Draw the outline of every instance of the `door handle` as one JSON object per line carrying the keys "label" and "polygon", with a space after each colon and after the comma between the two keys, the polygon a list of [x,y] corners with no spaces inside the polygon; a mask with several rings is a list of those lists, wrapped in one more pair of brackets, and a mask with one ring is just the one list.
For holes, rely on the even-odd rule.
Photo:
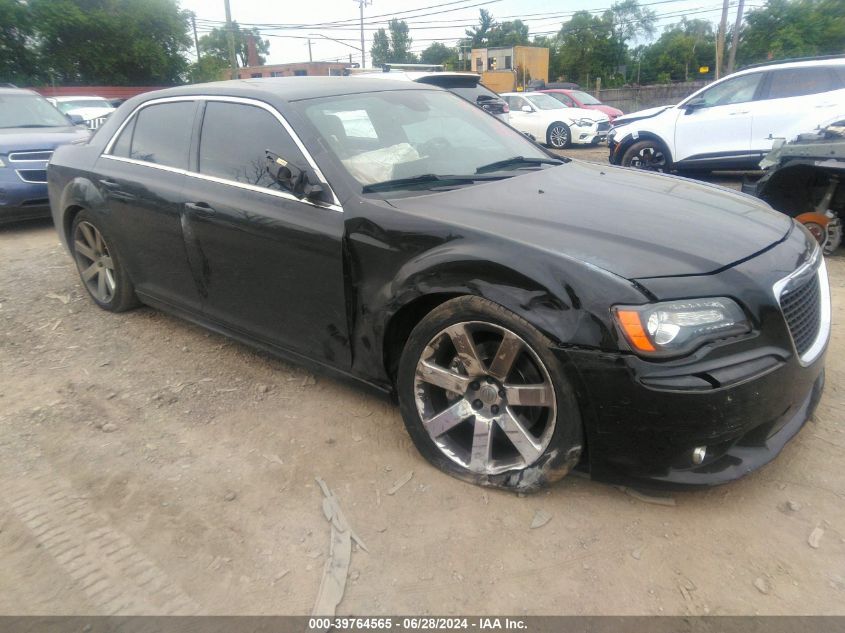
{"label": "door handle", "polygon": [[99,181],[101,185],[108,189],[114,189],[119,187],[119,183],[113,180],[107,179],[100,179]]}
{"label": "door handle", "polygon": [[215,209],[207,203],[203,202],[190,202],[185,204],[185,208],[194,212],[199,215],[206,216],[211,216],[216,213]]}

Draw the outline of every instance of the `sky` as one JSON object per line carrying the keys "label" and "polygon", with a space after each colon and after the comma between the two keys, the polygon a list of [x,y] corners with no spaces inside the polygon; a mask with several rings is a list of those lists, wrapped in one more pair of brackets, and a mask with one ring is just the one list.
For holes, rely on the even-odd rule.
{"label": "sky", "polygon": [[[408,23],[413,40],[412,51],[419,53],[433,41],[437,40],[451,46],[463,35],[466,28],[477,23],[480,8],[488,9],[497,20],[521,19],[529,25],[531,35],[556,33],[572,13],[579,10],[587,10],[599,13],[610,6],[614,0],[371,0],[364,10],[367,62],[374,32],[392,17],[403,19]],[[282,0],[230,0],[232,18],[245,26],[256,24],[271,45],[267,63],[301,62],[309,60],[308,39],[311,43],[311,54],[314,61],[348,61],[350,52],[355,62],[360,62],[359,0],[301,0],[297,2]],[[678,22],[685,16],[719,22],[722,0],[640,0],[641,5],[648,6],[658,14],[657,35],[665,26]],[[224,0],[180,0],[180,6],[196,13],[199,35],[225,22]],[[728,18],[729,25],[735,20],[736,0],[731,0]],[[746,0],[746,9],[761,5],[763,0]]]}

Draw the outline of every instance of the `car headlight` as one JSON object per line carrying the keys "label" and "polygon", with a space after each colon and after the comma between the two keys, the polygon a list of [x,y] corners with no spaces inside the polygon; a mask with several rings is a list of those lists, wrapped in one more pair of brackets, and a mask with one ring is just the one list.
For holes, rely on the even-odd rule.
{"label": "car headlight", "polygon": [[595,125],[596,123],[594,120],[590,119],[589,119],[584,118],[580,119],[575,122],[578,126],[583,127],[591,127]]}
{"label": "car headlight", "polygon": [[743,334],[751,331],[750,323],[743,311],[736,302],[728,298],[712,298],[680,300],[637,306],[614,306],[612,311],[617,324],[634,351],[645,356],[671,356],[689,352],[706,342]]}

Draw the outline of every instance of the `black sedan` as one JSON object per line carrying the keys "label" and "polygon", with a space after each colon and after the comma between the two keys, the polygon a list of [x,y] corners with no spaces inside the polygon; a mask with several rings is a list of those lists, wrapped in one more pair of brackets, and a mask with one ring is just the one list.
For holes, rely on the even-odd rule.
{"label": "black sedan", "polygon": [[50,200],[56,225],[95,304],[116,313],[142,303],[174,313],[261,349],[359,381],[397,397],[408,432],[422,454],[437,467],[464,480],[518,490],[531,490],[578,467],[600,480],[706,486],[731,480],[772,459],[812,414],[822,391],[824,355],[830,331],[830,298],[825,266],[815,241],[801,226],[750,197],[675,177],[561,159],[547,153],[508,126],[444,90],[415,83],[337,77],[251,80],[182,87],[139,95],[121,106],[88,144],[57,149],[48,170]]}

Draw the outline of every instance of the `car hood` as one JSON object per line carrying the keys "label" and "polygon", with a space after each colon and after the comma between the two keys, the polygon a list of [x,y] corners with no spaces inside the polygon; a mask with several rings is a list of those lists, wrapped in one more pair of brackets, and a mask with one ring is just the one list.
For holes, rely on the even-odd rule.
{"label": "car hood", "polygon": [[670,105],[662,106],[642,110],[635,112],[622,115],[618,117],[614,120],[614,125],[619,126],[638,120],[654,117],[674,106]]}
{"label": "car hood", "polygon": [[90,138],[90,132],[84,128],[69,125],[65,127],[47,128],[0,128],[0,154],[8,154],[9,152],[31,150],[51,150],[61,145],[83,140]]}
{"label": "car hood", "polygon": [[588,263],[628,279],[710,274],[749,258],[786,237],[793,221],[752,197],[678,177],[573,161],[566,164],[498,181],[489,182],[445,192],[389,200],[395,207],[415,214],[505,237],[509,240]]}
{"label": "car hood", "polygon": [[114,108],[100,107],[81,107],[79,108],[74,108],[67,111],[66,114],[76,114],[81,116],[86,121],[108,115],[114,112]]}
{"label": "car hood", "polygon": [[543,111],[557,120],[563,116],[570,119],[577,120],[583,118],[595,121],[605,121],[609,119],[608,115],[599,110],[582,108],[568,107],[565,108]]}
{"label": "car hood", "polygon": [[586,106],[586,108],[602,112],[607,115],[611,118],[615,118],[619,117],[623,115],[622,111],[616,108],[602,104],[598,105],[594,105]]}

